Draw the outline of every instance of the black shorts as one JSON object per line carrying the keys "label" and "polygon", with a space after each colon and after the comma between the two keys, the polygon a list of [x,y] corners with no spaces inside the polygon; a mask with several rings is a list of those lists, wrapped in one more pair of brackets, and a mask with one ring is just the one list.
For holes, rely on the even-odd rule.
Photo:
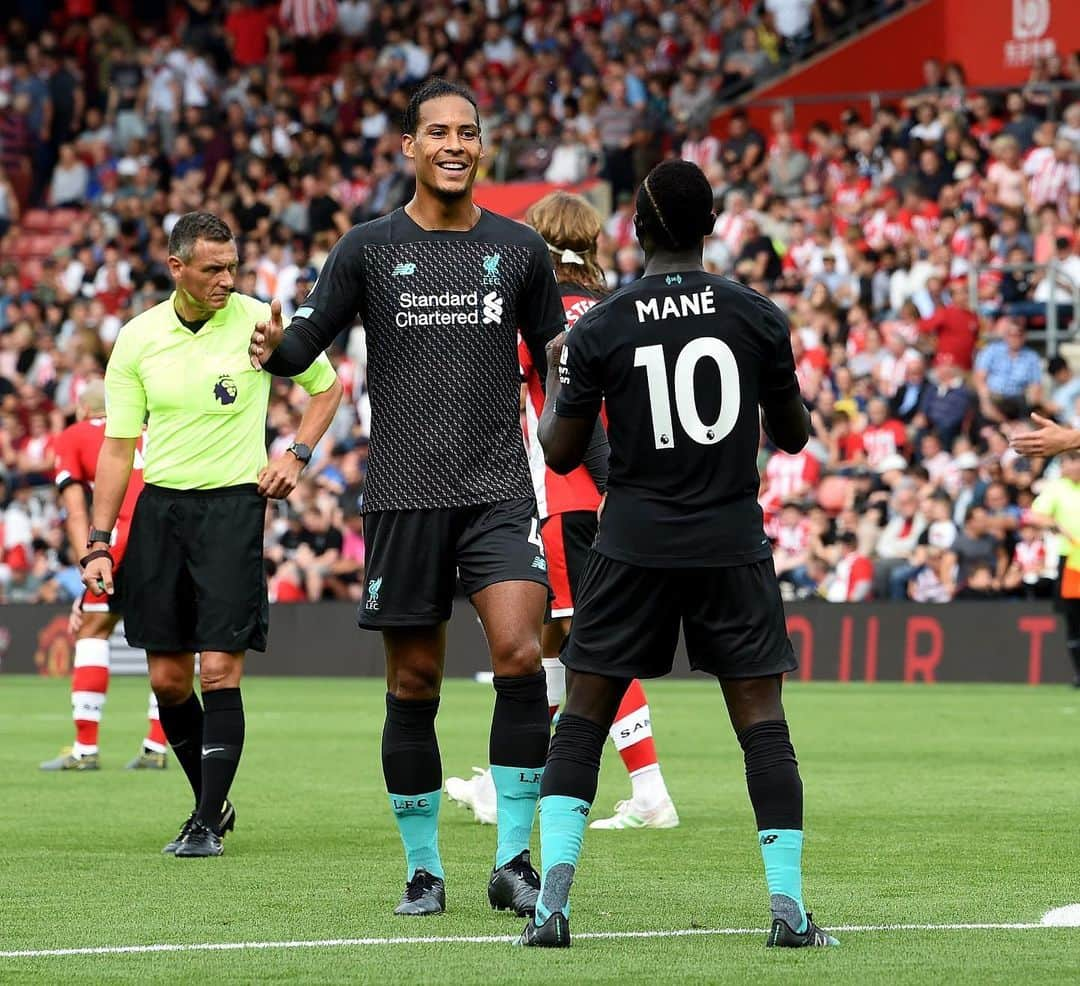
{"label": "black shorts", "polygon": [[547,568],[534,499],[522,498],[490,504],[448,509],[386,511],[366,514],[364,520],[366,548],[366,583],[359,611],[359,626],[368,629],[436,625],[450,619],[458,575],[466,595],[471,596],[490,585],[507,581],[533,581],[548,587]]}
{"label": "black shorts", "polygon": [[266,650],[269,610],[263,555],[265,503],[254,484],[211,490],[177,491],[147,484],[137,503],[124,562],[125,584],[124,608],[126,637],[130,645],[152,652],[177,652]]}
{"label": "black shorts", "polygon": [[598,523],[595,511],[572,511],[546,518],[543,522],[541,531],[548,563],[548,573],[553,597],[550,608],[551,620],[574,616],[574,600],[591,548],[596,536]]}
{"label": "black shorts", "polygon": [[617,561],[592,551],[578,591],[577,608],[571,633],[561,660],[570,669],[626,679],[660,677],[671,672],[681,626],[691,667],[722,679],[767,677],[795,670],[798,666],[788,635],[778,584],[771,559],[733,567],[669,569],[639,567]]}

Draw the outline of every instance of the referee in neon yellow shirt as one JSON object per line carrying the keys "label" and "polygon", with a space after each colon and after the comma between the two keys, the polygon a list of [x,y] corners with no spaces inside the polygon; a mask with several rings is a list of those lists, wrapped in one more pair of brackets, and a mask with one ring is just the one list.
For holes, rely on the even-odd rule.
{"label": "referee in neon yellow shirt", "polygon": [[[288,496],[340,405],[341,385],[325,354],[295,379],[311,396],[290,450],[268,465],[264,441],[271,375],[252,368],[247,354],[252,325],[269,317],[271,306],[232,291],[239,255],[229,226],[208,212],[182,215],[170,234],[168,264],[177,289],[170,298],[126,323],[118,337],[106,371],[106,435],[98,465],[87,555],[83,559],[83,581],[96,592],[114,593],[110,537],[129,479],[138,438],[147,419],[143,490],[135,510],[124,564],[125,624],[129,644],[147,650],[151,684],[158,700],[162,726],[193,791],[196,808],[164,852],[184,857],[221,855],[223,834],[235,825],[235,810],[227,798],[244,744],[244,716],[240,687],[245,651],[265,651],[269,609],[263,555],[265,499]],[[200,653],[201,704],[193,689],[195,653]]]}

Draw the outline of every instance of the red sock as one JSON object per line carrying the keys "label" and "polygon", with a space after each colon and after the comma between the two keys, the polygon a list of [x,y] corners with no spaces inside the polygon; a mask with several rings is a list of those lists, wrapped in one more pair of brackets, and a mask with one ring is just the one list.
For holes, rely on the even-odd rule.
{"label": "red sock", "polygon": [[76,737],[74,751],[77,757],[97,752],[99,727],[108,688],[109,674],[109,641],[93,638],[76,640],[74,664],[72,676],[72,703]]}
{"label": "red sock", "polygon": [[163,753],[167,751],[167,740],[159,718],[157,699],[152,691],[150,695],[148,717],[148,731],[143,743],[145,749],[158,753]]}
{"label": "red sock", "polygon": [[623,698],[610,731],[610,735],[629,774],[658,763],[657,755],[651,727],[650,714],[646,696],[640,682],[636,678],[630,684]]}

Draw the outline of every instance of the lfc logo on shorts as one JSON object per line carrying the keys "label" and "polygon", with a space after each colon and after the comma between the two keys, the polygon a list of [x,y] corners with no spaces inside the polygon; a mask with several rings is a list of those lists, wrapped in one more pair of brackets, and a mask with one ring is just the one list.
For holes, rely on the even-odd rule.
{"label": "lfc logo on shorts", "polygon": [[378,611],[380,608],[379,596],[381,589],[382,581],[382,577],[380,577],[369,581],[367,591],[367,600],[365,604],[365,608],[370,611]]}
{"label": "lfc logo on shorts", "polygon": [[213,392],[215,398],[224,406],[234,403],[237,397],[238,391],[236,384],[228,374],[223,374],[219,376]]}

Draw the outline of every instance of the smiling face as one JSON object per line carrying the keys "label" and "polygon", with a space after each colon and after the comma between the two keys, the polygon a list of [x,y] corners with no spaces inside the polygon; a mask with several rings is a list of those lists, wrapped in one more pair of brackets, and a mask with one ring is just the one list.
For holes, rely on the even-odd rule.
{"label": "smiling face", "polygon": [[443,200],[454,200],[470,194],[483,151],[479,122],[475,109],[468,100],[455,94],[428,99],[420,105],[416,134],[405,134],[402,138],[402,150],[405,156],[415,162],[417,184]]}

